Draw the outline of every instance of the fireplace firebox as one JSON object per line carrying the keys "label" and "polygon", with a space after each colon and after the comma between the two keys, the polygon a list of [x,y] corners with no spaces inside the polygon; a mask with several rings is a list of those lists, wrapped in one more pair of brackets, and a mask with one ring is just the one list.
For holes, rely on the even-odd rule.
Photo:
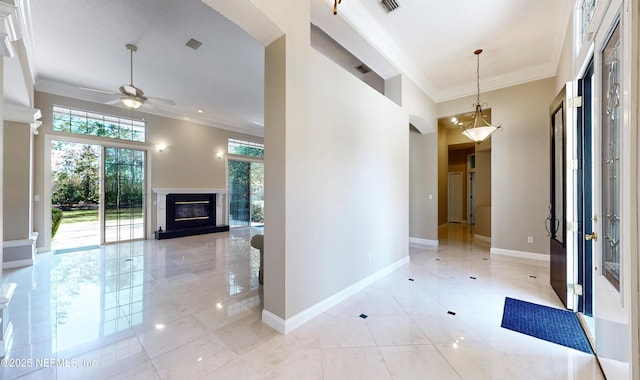
{"label": "fireplace firebox", "polygon": [[216,193],[198,193],[194,194],[166,194],[166,218],[165,231],[160,228],[156,232],[156,239],[163,239],[203,234],[214,232],[229,231],[229,225],[216,225]]}

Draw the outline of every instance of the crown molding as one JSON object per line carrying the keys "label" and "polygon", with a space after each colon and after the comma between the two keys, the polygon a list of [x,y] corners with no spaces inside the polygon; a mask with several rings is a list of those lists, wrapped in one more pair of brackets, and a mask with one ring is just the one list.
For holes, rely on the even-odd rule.
{"label": "crown molding", "polygon": [[[500,89],[548,78],[556,75],[556,69],[551,62],[546,64],[513,72],[493,78],[483,79],[480,94]],[[478,94],[477,93],[477,83],[474,81],[463,85],[454,87],[438,92],[437,96],[434,100],[439,103]]]}
{"label": "crown molding", "polygon": [[22,38],[22,34],[18,7],[4,2],[0,1],[0,54],[7,57],[13,57],[15,53],[12,46],[12,42]]}

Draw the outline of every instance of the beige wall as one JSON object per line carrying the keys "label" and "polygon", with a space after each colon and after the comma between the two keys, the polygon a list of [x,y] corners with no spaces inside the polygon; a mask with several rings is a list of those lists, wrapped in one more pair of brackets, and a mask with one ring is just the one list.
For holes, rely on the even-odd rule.
{"label": "beige wall", "polygon": [[558,66],[556,71],[555,84],[555,92],[558,93],[567,82],[573,80],[573,12],[571,17],[568,21],[566,32],[564,39],[563,46]]}
{"label": "beige wall", "polygon": [[437,221],[439,195],[437,166],[438,162],[438,136],[437,132],[422,134],[411,128],[410,133],[410,145],[409,150],[410,154],[409,175],[409,237],[414,238],[433,241],[438,241]]}
{"label": "beige wall", "polygon": [[4,223],[4,237],[5,241],[29,239],[31,232],[31,222],[30,218],[31,204],[30,188],[31,158],[31,141],[32,135],[30,125],[22,123],[4,121],[4,154],[9,159],[4,161],[4,191],[3,195],[4,209],[4,214],[9,217],[10,223]]}
{"label": "beige wall", "polygon": [[[252,136],[180,120],[166,118],[137,111],[133,112],[119,108],[45,93],[36,92],[36,107],[42,111],[42,125],[35,139],[34,166],[34,194],[40,196],[40,202],[34,202],[34,230],[39,232],[38,246],[41,251],[49,249],[49,241],[45,226],[45,217],[48,211],[45,194],[45,176],[49,176],[50,168],[46,166],[45,153],[50,150],[44,146],[47,136],[53,139],[79,139],[83,142],[111,145],[122,143],[109,139],[58,132],[51,130],[52,104],[78,109],[137,119],[145,119],[147,123],[147,143],[129,143],[129,147],[147,151],[147,172],[148,188],[162,187],[169,188],[194,188],[223,189],[227,188],[226,159],[220,159],[216,157],[217,152],[227,152],[227,143],[229,136],[253,141],[262,142],[262,137]],[[147,203],[149,215],[150,231],[156,230],[156,212],[153,202],[155,198],[153,193],[148,193],[151,197]],[[166,144],[166,148],[161,152],[156,149],[156,144]]]}
{"label": "beige wall", "polygon": [[480,237],[488,238],[492,237],[491,227],[492,221],[492,190],[491,186],[492,182],[492,158],[490,150],[476,150],[476,217],[474,234]]}
{"label": "beige wall", "polygon": [[438,191],[438,226],[446,225],[448,221],[448,134],[446,129],[443,125],[439,125],[438,128]]}
{"label": "beige wall", "polygon": [[[549,78],[480,94],[482,101],[490,105],[492,112],[492,121],[502,123],[503,129],[492,136],[491,153],[492,190],[491,213],[491,226],[492,248],[517,251],[548,254],[549,248],[543,221],[546,216],[549,199],[549,173],[548,108],[555,95],[555,78]],[[438,116],[442,117],[468,111],[473,101],[472,96],[438,104]],[[533,236],[534,244],[527,244],[527,236]]]}
{"label": "beige wall", "polygon": [[437,216],[439,194],[438,183],[438,139],[437,108],[435,102],[429,97],[412,81],[406,75],[401,75],[401,88],[402,92],[401,103],[403,110],[409,114],[409,120],[415,129],[410,135],[410,141],[409,208],[410,212],[409,219],[409,237],[434,242],[438,240],[438,220]]}
{"label": "beige wall", "polygon": [[265,174],[264,182],[265,186],[265,230],[264,244],[267,255],[264,264],[264,299],[265,309],[279,316],[284,317],[286,309],[286,248],[286,218],[285,214],[286,203],[286,120],[286,38],[283,36],[268,46],[265,51]]}

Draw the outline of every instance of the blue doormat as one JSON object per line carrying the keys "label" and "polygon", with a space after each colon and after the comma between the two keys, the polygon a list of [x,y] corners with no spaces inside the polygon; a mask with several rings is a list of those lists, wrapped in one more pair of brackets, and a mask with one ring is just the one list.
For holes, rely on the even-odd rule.
{"label": "blue doormat", "polygon": [[507,297],[505,301],[503,317],[501,327],[505,328],[561,345],[579,350],[586,353],[593,354],[592,350],[587,337],[579,322],[577,315],[573,312],[532,303]]}

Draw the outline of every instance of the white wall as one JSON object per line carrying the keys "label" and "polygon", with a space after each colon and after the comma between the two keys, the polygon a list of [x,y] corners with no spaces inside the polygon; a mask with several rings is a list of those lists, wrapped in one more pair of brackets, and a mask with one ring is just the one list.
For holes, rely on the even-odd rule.
{"label": "white wall", "polygon": [[407,112],[310,47],[309,40],[309,1],[289,0],[283,3],[260,2],[259,6],[287,35],[267,47],[265,95],[265,199],[265,303],[265,310],[286,321],[316,305],[372,274],[408,256],[408,165],[409,121]]}
{"label": "white wall", "polygon": [[[492,248],[523,252],[549,254],[549,245],[543,223],[548,211],[549,195],[549,106],[555,97],[555,78],[549,78],[480,94],[481,100],[489,104],[492,112],[492,123],[502,123],[503,129],[492,136],[491,161],[492,187],[492,224],[491,228]],[[472,96],[438,104],[438,117],[469,111],[473,100]],[[527,236],[533,236],[534,244],[527,244]]]}

